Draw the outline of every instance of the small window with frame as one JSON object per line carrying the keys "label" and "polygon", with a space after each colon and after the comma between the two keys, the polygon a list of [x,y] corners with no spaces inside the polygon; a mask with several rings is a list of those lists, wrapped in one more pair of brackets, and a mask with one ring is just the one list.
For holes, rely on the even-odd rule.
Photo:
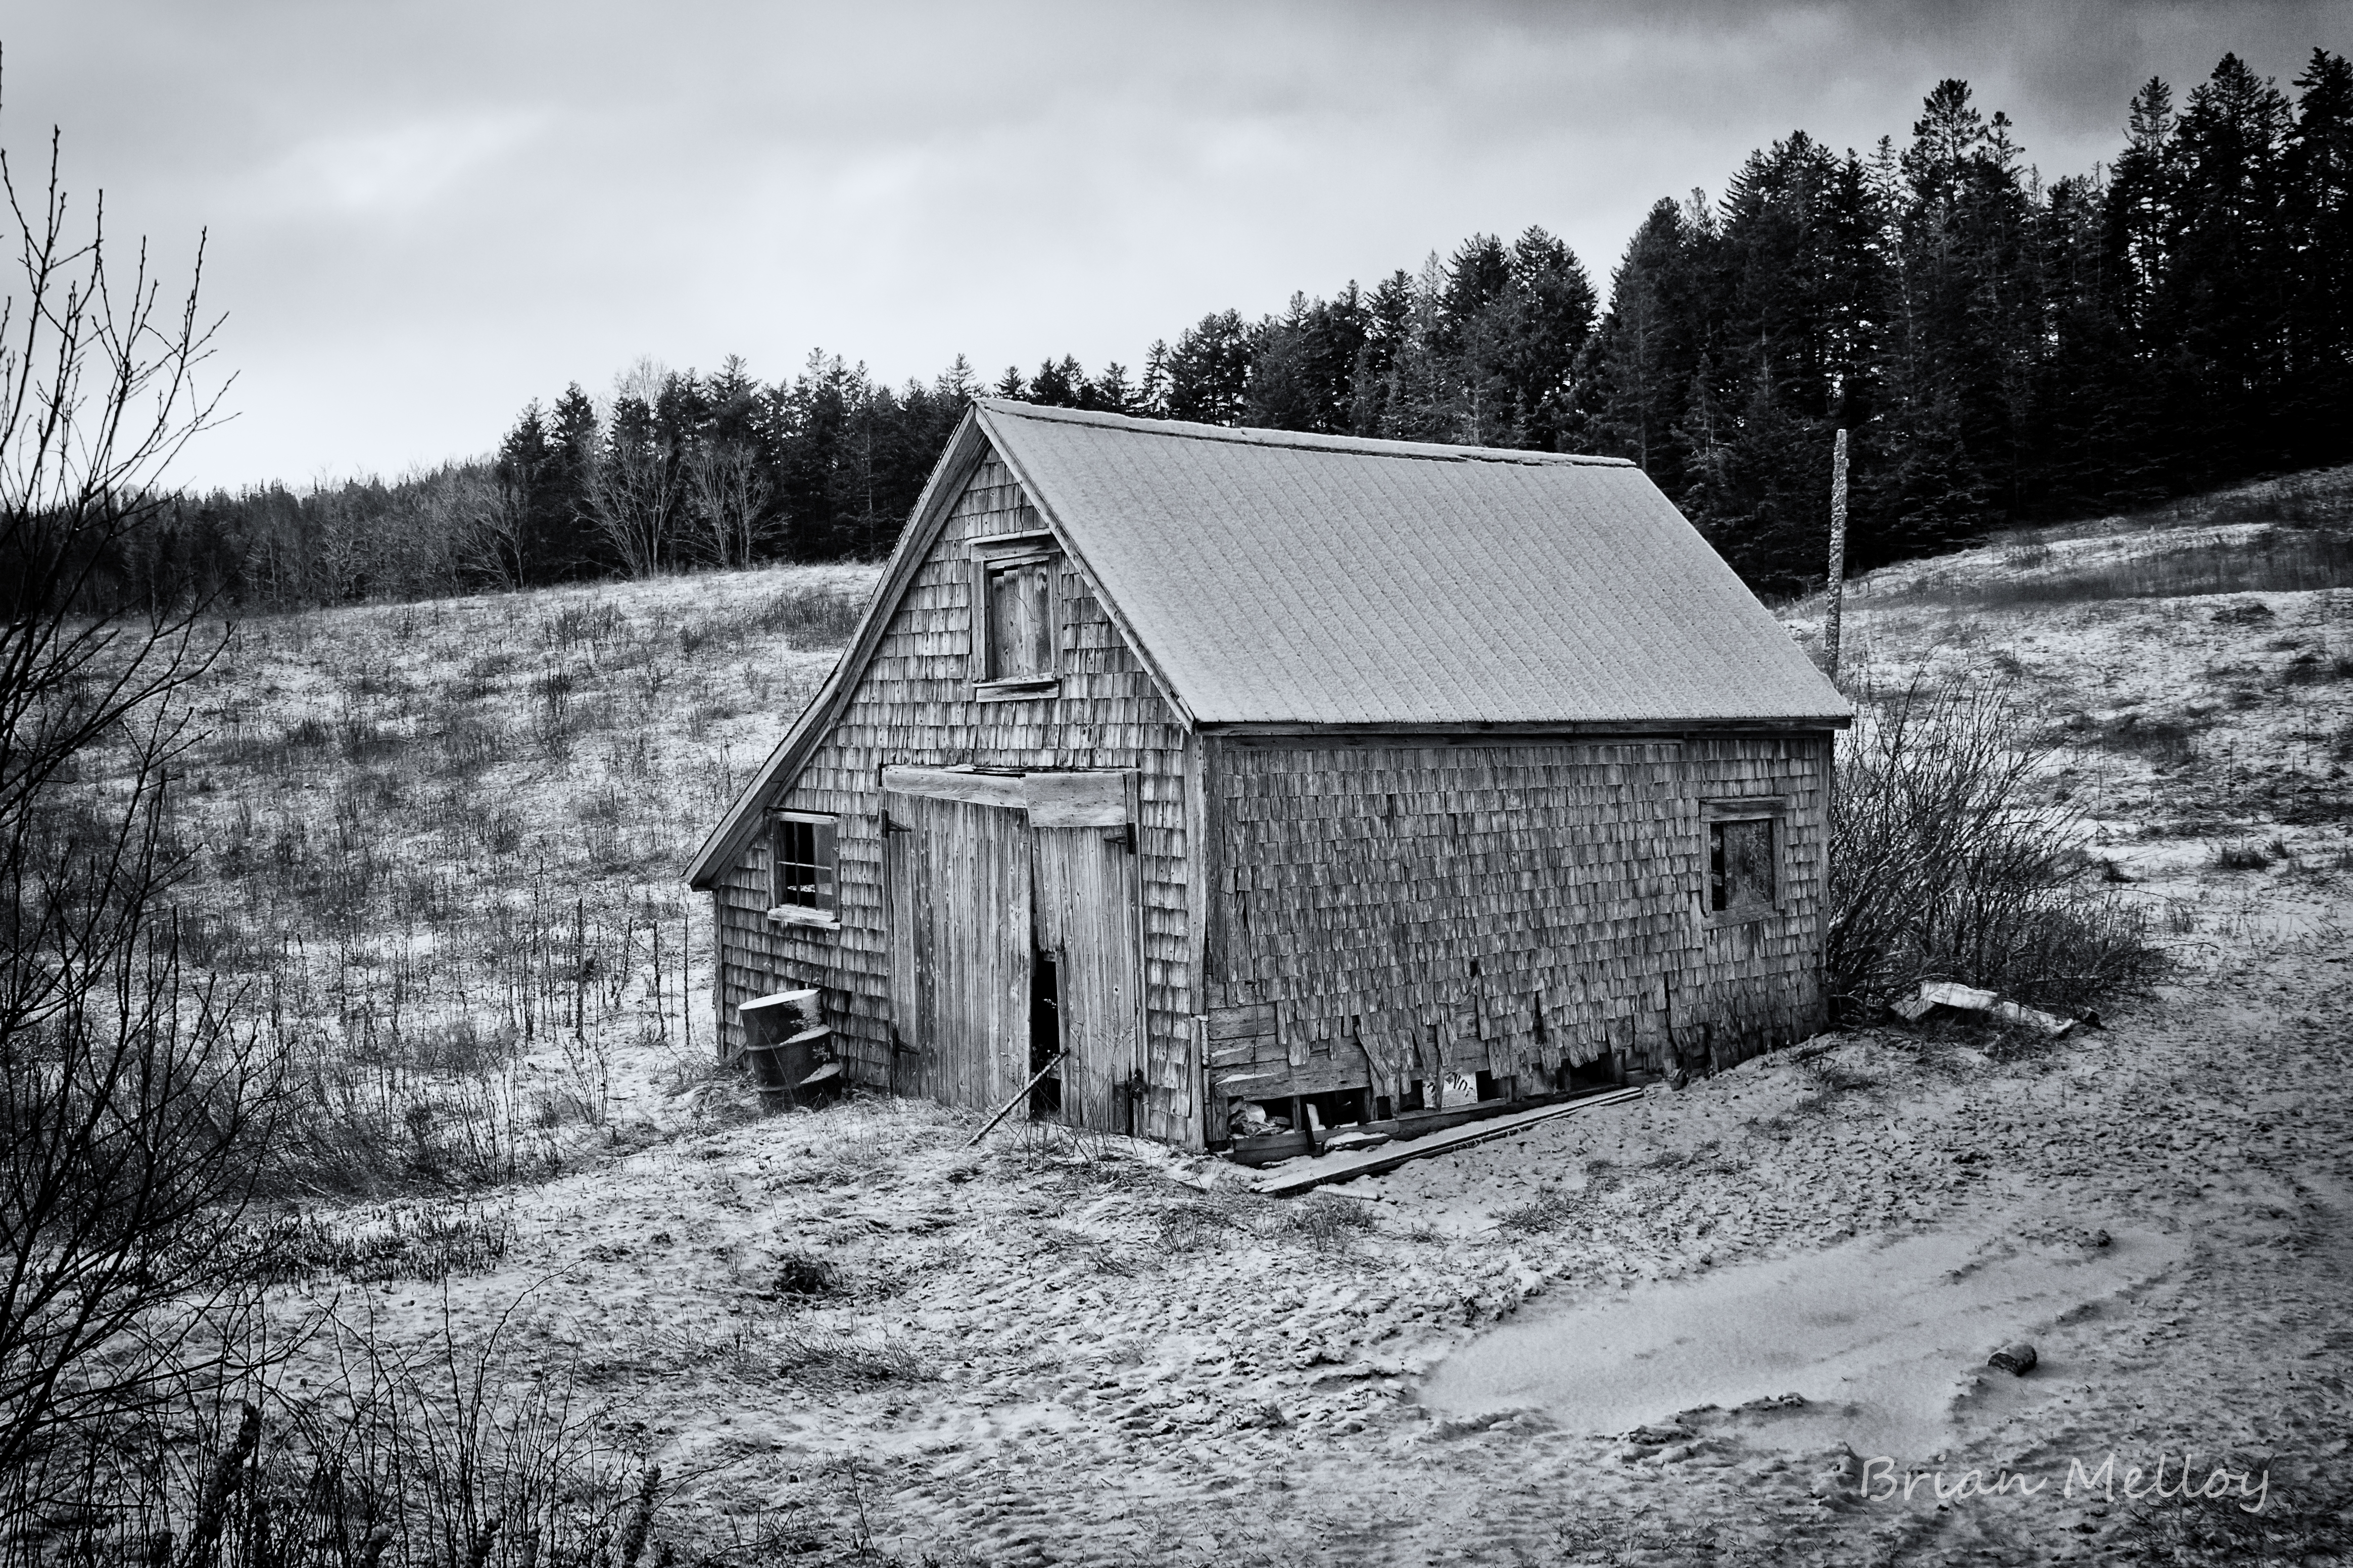
{"label": "small window with frame", "polygon": [[771,885],[769,918],[780,923],[835,928],[839,924],[837,910],[836,817],[823,814],[781,811],[770,814],[769,838]]}
{"label": "small window with frame", "polygon": [[1782,892],[1780,867],[1785,803],[1776,800],[1704,802],[1704,810],[1707,856],[1704,912],[1713,923],[1739,923],[1770,915],[1780,907]]}
{"label": "small window with frame", "polygon": [[1050,696],[1058,680],[1056,576],[1059,560],[1048,534],[1031,533],[976,541],[972,547],[972,681],[982,700]]}

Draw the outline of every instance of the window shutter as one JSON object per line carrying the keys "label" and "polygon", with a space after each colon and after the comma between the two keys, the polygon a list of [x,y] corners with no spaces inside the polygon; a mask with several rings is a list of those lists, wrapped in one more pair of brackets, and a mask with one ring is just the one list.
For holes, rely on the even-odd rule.
{"label": "window shutter", "polygon": [[816,874],[815,907],[829,910],[837,908],[837,826],[832,824],[819,824],[815,826],[813,835]]}
{"label": "window shutter", "polygon": [[989,623],[991,616],[989,571],[986,559],[975,559],[969,563],[969,614],[970,681],[976,685],[992,679],[989,647]]}

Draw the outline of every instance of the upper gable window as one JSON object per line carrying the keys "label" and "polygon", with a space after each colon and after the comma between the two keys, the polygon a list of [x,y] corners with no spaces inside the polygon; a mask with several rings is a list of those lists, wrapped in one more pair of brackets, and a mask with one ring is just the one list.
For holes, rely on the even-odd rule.
{"label": "upper gable window", "polygon": [[972,681],[982,699],[1050,696],[1058,679],[1056,579],[1059,558],[1050,534],[1038,533],[978,540],[972,544]]}

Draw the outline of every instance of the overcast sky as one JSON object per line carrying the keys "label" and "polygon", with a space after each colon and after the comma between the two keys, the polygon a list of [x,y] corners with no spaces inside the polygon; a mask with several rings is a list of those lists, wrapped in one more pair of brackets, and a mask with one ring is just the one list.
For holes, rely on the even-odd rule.
{"label": "overcast sky", "polygon": [[1968,4],[1107,4],[396,3],[73,0],[0,9],[5,78],[0,134],[20,175],[58,123],[72,189],[105,188],[113,233],[143,233],[182,278],[200,228],[211,230],[204,299],[227,316],[216,368],[235,371],[234,421],[191,448],[179,477],[206,484],[385,473],[490,448],[523,403],[577,380],[598,393],[637,355],[708,370],[732,351],[774,379],[821,344],[893,381],[934,375],[959,351],[987,376],[1053,353],[1138,365],[1147,343],[1229,304],[1252,316],[1449,250],[1469,233],[1545,226],[1570,242],[1602,288],[1638,218],[1658,196],[1720,187],[1748,150],[1800,127],[1841,148],[1905,134],[1923,94],[1946,75],[1970,80],[1982,108],[2008,110],[2031,161],[2053,176],[2114,155],[2133,88],[2154,73],[2185,94],[2230,49],[2285,87],[2315,46],[2353,50],[2353,7],[2339,0]]}

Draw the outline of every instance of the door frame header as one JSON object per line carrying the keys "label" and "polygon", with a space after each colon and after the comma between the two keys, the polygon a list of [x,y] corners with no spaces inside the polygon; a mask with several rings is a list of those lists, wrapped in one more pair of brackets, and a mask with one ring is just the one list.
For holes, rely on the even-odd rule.
{"label": "door frame header", "polygon": [[1021,773],[978,773],[968,769],[887,765],[881,769],[881,788],[889,793],[1027,811],[1034,827],[1117,827],[1133,823],[1135,773],[1133,770],[1044,771]]}

